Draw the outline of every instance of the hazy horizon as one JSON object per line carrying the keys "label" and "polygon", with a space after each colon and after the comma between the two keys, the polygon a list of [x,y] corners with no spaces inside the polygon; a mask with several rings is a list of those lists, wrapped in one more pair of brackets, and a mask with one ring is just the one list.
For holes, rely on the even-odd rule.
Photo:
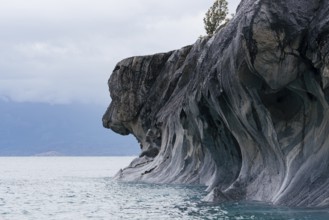
{"label": "hazy horizon", "polygon": [[[60,153],[81,155],[95,153],[109,155],[111,151],[115,155],[125,153],[114,147],[123,147],[127,153],[132,152],[137,155],[139,151],[139,145],[133,137],[123,137],[103,128],[101,120],[102,116],[110,102],[107,81],[116,63],[127,57],[164,52],[180,48],[195,42],[200,35],[205,35],[203,20],[206,11],[213,4],[213,0],[202,1],[192,0],[157,2],[149,0],[137,0],[120,2],[112,0],[101,0],[97,1],[85,0],[80,1],[72,0],[43,1],[39,0],[24,1],[20,0],[5,1],[1,3],[0,14],[0,26],[2,30],[0,40],[0,98],[2,111],[0,129],[0,155],[27,155],[55,151]],[[230,13],[234,13],[239,1],[235,0],[229,0],[229,7]],[[85,105],[92,110],[89,114],[86,110],[81,116],[83,110],[76,106]],[[88,122],[91,126],[81,124],[82,119]],[[39,108],[42,103],[48,107]],[[65,125],[66,120],[73,123]],[[6,107],[14,108],[9,111]]]}

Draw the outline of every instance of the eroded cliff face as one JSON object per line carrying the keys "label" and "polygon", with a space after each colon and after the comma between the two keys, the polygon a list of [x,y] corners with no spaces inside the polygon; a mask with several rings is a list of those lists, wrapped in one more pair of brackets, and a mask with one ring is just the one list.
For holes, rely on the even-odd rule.
{"label": "eroded cliff face", "polygon": [[329,206],[329,114],[328,110],[329,92],[329,4],[323,0],[243,0],[240,4],[236,16],[223,28],[212,37],[200,39],[193,45],[175,51],[148,56],[128,58],[117,64],[109,81],[109,85],[112,101],[103,118],[104,126],[124,135],[133,134],[141,144],[141,156],[133,161],[129,167],[118,173],[117,178],[123,180],[162,183],[183,183],[208,185],[209,194],[205,200],[214,201],[241,200],[258,200],[281,205],[311,207]]}

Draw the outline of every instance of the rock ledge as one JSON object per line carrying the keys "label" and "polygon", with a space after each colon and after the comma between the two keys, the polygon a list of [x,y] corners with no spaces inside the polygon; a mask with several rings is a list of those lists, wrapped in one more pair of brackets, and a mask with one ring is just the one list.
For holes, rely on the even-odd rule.
{"label": "rock ledge", "polygon": [[117,64],[109,81],[109,85],[112,101],[103,118],[103,125],[122,135],[133,134],[141,145],[141,156],[133,161],[130,166],[120,172],[116,177],[121,180],[166,183],[205,184],[208,188],[209,194],[206,199],[213,201],[242,200],[255,200],[290,206],[311,207],[329,207],[329,114],[328,110],[329,92],[329,4],[322,0],[242,0],[235,16],[229,23],[212,37],[200,39],[193,45],[171,52],[125,59]]}

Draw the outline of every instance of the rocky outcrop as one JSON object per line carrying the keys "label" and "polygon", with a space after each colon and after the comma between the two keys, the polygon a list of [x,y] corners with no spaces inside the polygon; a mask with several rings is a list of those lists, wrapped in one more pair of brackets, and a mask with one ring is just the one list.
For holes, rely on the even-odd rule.
{"label": "rocky outcrop", "polygon": [[212,37],[199,39],[194,45],[185,47],[179,50],[147,56],[128,58],[118,63],[109,81],[109,85],[112,101],[103,118],[103,125],[122,135],[133,134],[141,145],[141,155],[117,175],[117,179],[145,182],[203,184],[208,186],[209,195],[204,199],[210,201],[247,200],[255,200],[290,206],[317,207],[329,207],[329,114],[328,110],[329,92],[329,4],[322,0],[242,0],[235,16],[229,23]]}

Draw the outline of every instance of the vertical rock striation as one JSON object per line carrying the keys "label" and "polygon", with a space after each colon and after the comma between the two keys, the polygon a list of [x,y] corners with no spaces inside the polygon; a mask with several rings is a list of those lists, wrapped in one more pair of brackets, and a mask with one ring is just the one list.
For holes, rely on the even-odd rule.
{"label": "vertical rock striation", "polygon": [[133,134],[141,145],[141,155],[117,175],[117,179],[146,182],[202,184],[208,186],[209,195],[205,199],[211,201],[244,200],[256,200],[291,206],[314,207],[329,207],[329,114],[328,109],[329,93],[329,4],[323,0],[242,0],[234,18],[211,38],[202,38],[193,45],[171,52],[125,59],[117,64],[109,81],[109,85],[112,101],[103,118],[103,125],[122,135]]}

